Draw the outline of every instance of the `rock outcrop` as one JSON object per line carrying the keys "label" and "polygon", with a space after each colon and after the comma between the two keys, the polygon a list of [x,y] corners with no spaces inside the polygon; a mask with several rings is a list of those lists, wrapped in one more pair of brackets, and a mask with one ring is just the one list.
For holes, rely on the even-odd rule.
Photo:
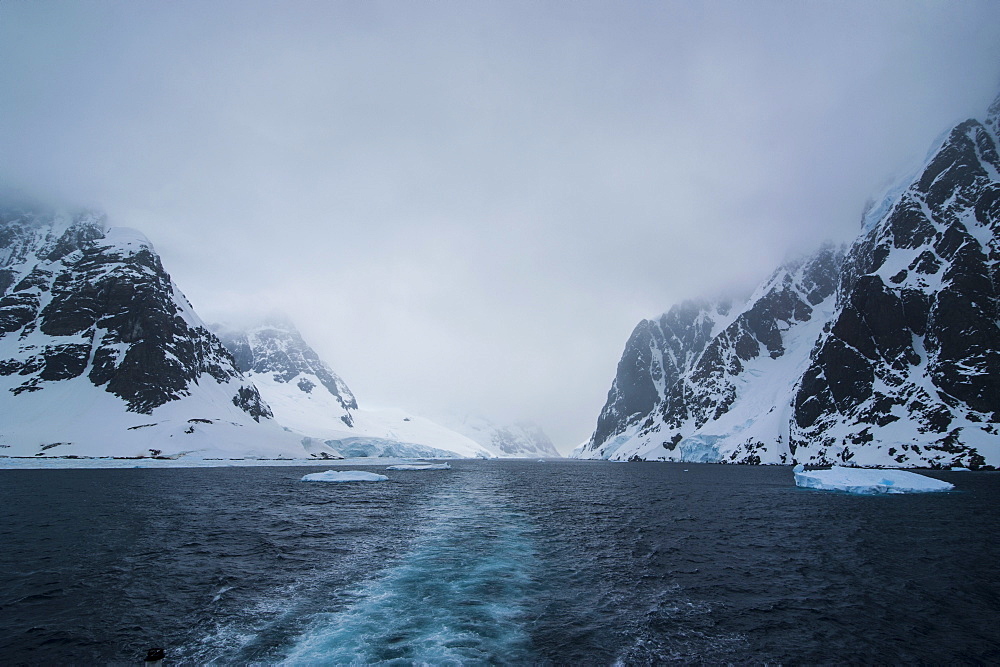
{"label": "rock outcrop", "polygon": [[1000,97],[982,122],[970,120],[955,127],[911,182],[865,213],[862,233],[847,251],[828,245],[810,258],[783,266],[744,305],[734,308],[689,302],[675,307],[657,321],[640,322],[628,343],[593,437],[575,452],[581,457],[760,463],[845,463],[871,465],[984,467],[1000,465],[1000,246],[1000,160],[997,130],[1000,123]]}
{"label": "rock outcrop", "polygon": [[[138,231],[108,226],[105,216],[91,212],[64,214],[41,210],[7,209],[0,213],[0,410],[9,417],[0,431],[0,455],[142,455],[212,450],[263,456],[305,454],[297,440],[292,441],[271,422],[271,412],[254,385],[237,369],[230,354],[207,328],[169,276],[149,241]],[[170,439],[179,434],[193,435],[198,430],[214,432],[219,442],[205,450],[198,437]],[[43,448],[53,442],[60,443],[56,452]]]}

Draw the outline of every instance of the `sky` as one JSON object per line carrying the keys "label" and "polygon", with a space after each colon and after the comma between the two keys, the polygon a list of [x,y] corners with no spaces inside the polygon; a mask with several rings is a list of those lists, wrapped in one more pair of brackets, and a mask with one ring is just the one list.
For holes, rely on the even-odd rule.
{"label": "sky", "polygon": [[352,389],[363,407],[398,407],[431,417],[472,412],[500,421],[535,420],[564,453],[591,436],[631,329],[685,299],[747,294],[783,261],[827,241],[852,241],[867,200],[920,164],[939,136],[964,118],[981,116],[1000,89],[1000,2],[865,1],[456,1],[45,1],[0,3],[0,184],[62,204],[103,209],[113,224],[138,228],[150,238],[174,279],[206,321],[241,321],[281,310]]}

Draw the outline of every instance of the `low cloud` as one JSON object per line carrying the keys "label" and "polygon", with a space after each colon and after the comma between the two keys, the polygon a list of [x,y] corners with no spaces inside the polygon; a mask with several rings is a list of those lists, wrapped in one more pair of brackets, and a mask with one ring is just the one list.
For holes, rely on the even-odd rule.
{"label": "low cloud", "polygon": [[152,239],[176,280],[208,320],[241,309],[281,307],[365,402],[436,412],[468,409],[494,417],[536,417],[564,450],[590,435],[629,331],[640,318],[655,316],[684,298],[750,289],[789,254],[854,236],[865,201],[892,177],[917,164],[938,134],[965,117],[981,114],[1000,86],[1000,4],[874,2],[870,3],[244,3],[3,3],[0,12],[0,178],[9,186],[106,209],[114,223],[140,228]]}

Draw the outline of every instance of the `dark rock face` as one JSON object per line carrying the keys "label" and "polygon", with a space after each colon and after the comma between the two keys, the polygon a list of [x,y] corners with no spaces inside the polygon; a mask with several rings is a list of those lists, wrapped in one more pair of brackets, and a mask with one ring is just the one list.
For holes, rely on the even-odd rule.
{"label": "dark rock face", "polygon": [[988,129],[997,122],[993,115],[985,125],[973,120],[958,125],[882,221],[856,242],[846,260],[839,295],[839,314],[821,338],[796,393],[792,440],[799,461],[831,462],[861,444],[893,451],[892,462],[913,465],[982,465],[981,445],[997,434],[993,425],[1000,420],[1000,296],[997,279],[998,172],[1000,166],[995,137]]}
{"label": "dark rock face", "polygon": [[[830,300],[835,291],[845,249],[827,245],[812,257],[790,263],[775,272],[759,290],[749,304],[735,311],[729,302],[716,307],[689,302],[671,310],[659,320],[640,323],[626,348],[617,376],[594,435],[584,451],[609,454],[608,441],[625,432],[646,445],[659,445],[661,454],[675,457],[690,437],[711,422],[724,416],[739,398],[738,387],[752,362],[761,358],[775,360],[785,356],[788,331],[815,318],[815,309]],[[749,461],[760,459],[756,443],[747,443],[748,450],[740,455]]]}
{"label": "dark rock face", "polygon": [[251,384],[238,387],[236,395],[231,399],[234,405],[248,414],[259,422],[261,418],[270,419],[273,417],[271,410],[262,399],[256,387]]}
{"label": "dark rock face", "polygon": [[790,263],[778,270],[765,285],[759,298],[755,300],[727,327],[714,338],[688,374],[670,387],[661,406],[660,413],[663,423],[672,429],[681,429],[688,421],[688,430],[699,429],[710,420],[719,418],[727,412],[737,398],[736,383],[747,368],[747,364],[763,356],[776,360],[786,354],[785,340],[787,333],[797,324],[812,321],[815,308],[834,294],[844,249],[827,245],[810,259]]}
{"label": "dark rock face", "polygon": [[[359,407],[353,394],[344,382],[318,355],[302,338],[299,332],[290,322],[275,319],[250,330],[235,330],[216,326],[219,338],[232,355],[240,371],[271,376],[277,383],[289,383],[298,379],[294,385],[305,394],[310,394],[316,387],[316,381],[332,394],[345,411],[355,410]],[[340,418],[350,427],[353,423],[349,412]]]}
{"label": "dark rock face", "polygon": [[5,356],[0,362],[0,374],[24,378],[10,390],[15,393],[40,390],[45,384],[85,376],[93,383],[124,400],[130,412],[147,413],[168,402],[190,394],[192,387],[209,378],[220,384],[236,383],[234,403],[256,419],[271,417],[253,386],[245,383],[228,352],[202,324],[173,283],[149,243],[137,233],[119,230],[109,237],[103,216],[85,213],[64,221],[37,213],[9,212],[0,215],[5,275],[19,277],[9,281],[0,302],[0,348]]}
{"label": "dark rock face", "polygon": [[636,327],[627,343],[605,406],[599,417],[596,430],[589,447],[594,451],[610,439],[649,417],[662,401],[665,389],[675,384],[683,373],[687,372],[709,342],[713,328],[719,320],[725,318],[732,306],[730,302],[715,303],[688,301],[672,308],[657,320],[644,320]]}
{"label": "dark rock face", "polygon": [[[744,462],[858,463],[863,465],[1000,466],[1000,244],[997,233],[1000,222],[1000,98],[996,99],[984,122],[969,120],[956,127],[909,185],[865,212],[863,232],[847,253],[830,247],[803,263],[781,268],[725,328],[711,337],[690,318],[686,321],[688,335],[667,337],[655,321],[643,321],[631,336],[593,439],[583,449],[581,455]],[[788,368],[795,371],[781,391]],[[766,430],[756,426],[766,419],[771,423]]]}

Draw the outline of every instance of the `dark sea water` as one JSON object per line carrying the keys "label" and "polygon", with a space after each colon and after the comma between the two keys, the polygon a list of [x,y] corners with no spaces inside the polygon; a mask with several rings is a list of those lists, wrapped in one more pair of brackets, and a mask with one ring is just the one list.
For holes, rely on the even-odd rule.
{"label": "dark sea water", "polygon": [[389,482],[301,483],[301,476],[324,468],[123,469],[113,470],[0,470],[0,664],[139,663],[149,647],[165,646],[168,663],[396,664],[915,663],[997,663],[1000,654],[1000,473],[931,473],[958,485],[954,493],[872,497],[797,489],[789,468],[650,463],[459,461],[446,471],[383,471]]}

